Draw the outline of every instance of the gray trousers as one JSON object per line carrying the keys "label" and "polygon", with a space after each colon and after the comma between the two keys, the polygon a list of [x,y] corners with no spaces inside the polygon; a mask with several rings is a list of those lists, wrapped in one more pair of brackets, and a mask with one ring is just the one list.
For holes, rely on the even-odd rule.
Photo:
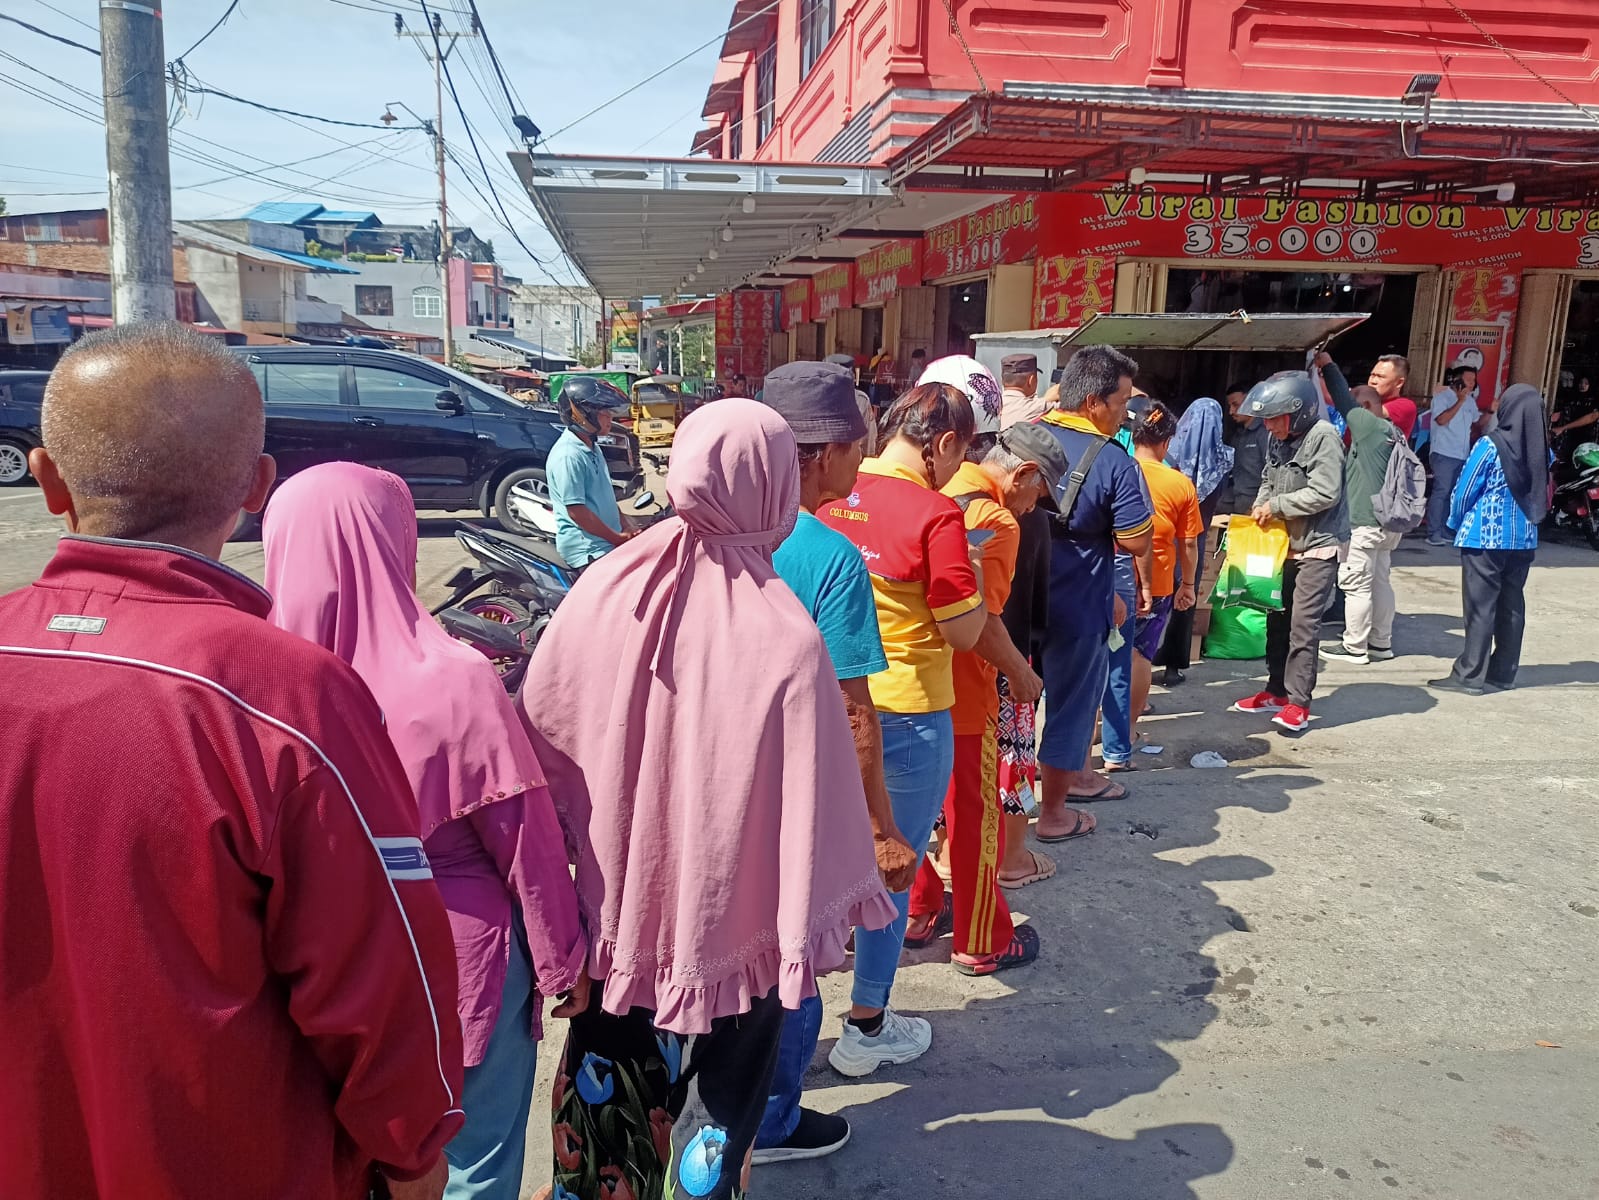
{"label": "gray trousers", "polygon": [[1429,458],[1433,474],[1433,490],[1428,499],[1427,512],[1427,531],[1430,538],[1448,538],[1448,520],[1454,488],[1464,465],[1464,460],[1434,454]]}
{"label": "gray trousers", "polygon": [[1293,558],[1284,563],[1283,610],[1268,613],[1266,631],[1268,676],[1267,691],[1276,696],[1287,696],[1291,703],[1309,708],[1318,675],[1320,626],[1335,591],[1339,564],[1336,559],[1315,559]]}
{"label": "gray trousers", "polygon": [[1513,686],[1519,667],[1525,622],[1525,586],[1536,551],[1462,549],[1462,560],[1465,645],[1452,670],[1454,680],[1480,688],[1486,684],[1501,687]]}

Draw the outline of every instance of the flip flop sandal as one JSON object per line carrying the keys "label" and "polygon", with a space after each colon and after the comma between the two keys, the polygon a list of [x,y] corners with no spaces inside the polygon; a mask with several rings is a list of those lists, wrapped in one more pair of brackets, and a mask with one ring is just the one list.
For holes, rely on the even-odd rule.
{"label": "flip flop sandal", "polygon": [[1035,833],[1035,837],[1039,842],[1047,844],[1056,844],[1091,835],[1097,827],[1097,822],[1086,813],[1074,811],[1075,819],[1072,829],[1065,834],[1049,836]]}
{"label": "flip flop sandal", "polygon": [[995,955],[982,956],[973,960],[959,956],[953,957],[951,961],[956,970],[967,976],[984,976],[1032,963],[1038,958],[1040,951],[1040,937],[1030,924],[1015,927],[1013,938],[1005,950]]}
{"label": "flip flop sandal", "polygon": [[1067,793],[1067,800],[1082,802],[1113,801],[1125,799],[1130,795],[1128,789],[1124,786],[1108,780],[1102,787],[1092,793]]}
{"label": "flip flop sandal", "polygon": [[1107,774],[1111,774],[1129,772],[1139,770],[1138,766],[1135,762],[1129,761],[1127,762],[1105,762],[1103,769]]}
{"label": "flip flop sandal", "polygon": [[1017,890],[1029,884],[1046,880],[1054,876],[1058,869],[1057,864],[1048,856],[1029,849],[1033,872],[1024,876],[1007,878],[1003,876],[997,877],[998,886],[1008,890]]}
{"label": "flip flop sandal", "polygon": [[914,936],[907,932],[903,944],[907,949],[922,949],[931,945],[940,938],[953,932],[954,923],[953,899],[946,893],[937,915],[923,934]]}

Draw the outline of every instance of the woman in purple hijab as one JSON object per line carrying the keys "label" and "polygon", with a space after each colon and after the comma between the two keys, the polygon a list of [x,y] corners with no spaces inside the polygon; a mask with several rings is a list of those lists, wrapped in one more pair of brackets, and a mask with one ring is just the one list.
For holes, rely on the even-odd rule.
{"label": "woman in purple hijab", "polygon": [[393,474],[350,463],[330,463],[296,474],[275,493],[262,522],[267,586],[275,600],[271,620],[344,658],[362,678],[384,711],[387,728],[415,792],[423,850],[451,920],[459,974],[458,1004],[465,1062],[464,1127],[447,1146],[450,1200],[516,1200],[520,1193],[543,996],[573,991],[570,1008],[580,1009],[587,996],[586,947],[560,828],[541,766],[489,660],[445,634],[414,595],[418,523],[407,486]]}

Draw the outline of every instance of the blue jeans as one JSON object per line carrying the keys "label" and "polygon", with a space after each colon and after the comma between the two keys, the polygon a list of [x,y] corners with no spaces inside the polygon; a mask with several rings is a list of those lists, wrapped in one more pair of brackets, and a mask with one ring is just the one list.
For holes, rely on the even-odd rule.
{"label": "blue jeans", "polygon": [[1101,705],[1101,741],[1103,758],[1107,764],[1129,762],[1132,756],[1131,676],[1136,624],[1136,583],[1130,556],[1117,554],[1115,566],[1115,590],[1127,607],[1127,618],[1119,630],[1124,643],[1120,649],[1109,652],[1109,674]]}
{"label": "blue jeans", "polygon": [[[949,787],[954,762],[954,734],[949,711],[924,714],[902,714],[880,711],[886,784],[897,826],[918,856],[918,867]],[[856,928],[852,1004],[869,1008],[887,1007],[906,932],[910,892],[891,893],[898,916],[886,929],[873,931]]]}
{"label": "blue jeans", "polygon": [[535,1073],[537,1044],[532,1038],[533,977],[518,918],[513,932],[500,1011],[482,1061],[465,1069],[461,1103],[466,1122],[445,1148],[449,1171],[444,1200],[517,1200],[521,1192],[526,1140]]}
{"label": "blue jeans", "polygon": [[823,1015],[823,1005],[818,995],[803,1000],[800,1008],[786,1012],[782,1028],[776,1064],[763,1118],[755,1141],[756,1149],[768,1149],[782,1144],[791,1136],[798,1122],[803,1078],[817,1048]]}

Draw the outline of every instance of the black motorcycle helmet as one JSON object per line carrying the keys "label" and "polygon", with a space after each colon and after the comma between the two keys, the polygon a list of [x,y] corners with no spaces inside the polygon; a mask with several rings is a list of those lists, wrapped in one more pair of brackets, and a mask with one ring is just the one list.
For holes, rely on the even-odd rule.
{"label": "black motorcycle helmet", "polygon": [[1321,398],[1316,385],[1304,370],[1280,372],[1257,384],[1249,391],[1240,409],[1242,416],[1265,418],[1294,414],[1306,409],[1317,409],[1321,404]]}
{"label": "black motorcycle helmet", "polygon": [[628,397],[618,388],[606,380],[592,376],[573,376],[564,381],[557,403],[559,415],[563,423],[590,434],[598,432],[598,414],[607,411],[625,411],[631,406]]}

